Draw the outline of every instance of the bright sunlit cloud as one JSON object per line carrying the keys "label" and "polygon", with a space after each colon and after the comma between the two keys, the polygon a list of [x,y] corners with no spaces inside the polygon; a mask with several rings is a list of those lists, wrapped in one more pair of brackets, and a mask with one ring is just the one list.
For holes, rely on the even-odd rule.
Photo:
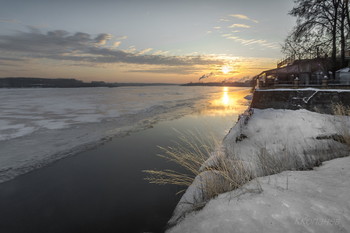
{"label": "bright sunlit cloud", "polygon": [[230,28],[251,28],[251,26],[244,24],[233,24],[228,27]]}
{"label": "bright sunlit cloud", "polygon": [[117,41],[113,43],[113,47],[115,47],[115,48],[120,46],[121,42],[122,41]]}
{"label": "bright sunlit cloud", "polygon": [[259,21],[254,19],[252,19],[245,15],[241,14],[233,14],[229,16],[240,19],[245,20],[251,21],[255,23],[259,23]]}

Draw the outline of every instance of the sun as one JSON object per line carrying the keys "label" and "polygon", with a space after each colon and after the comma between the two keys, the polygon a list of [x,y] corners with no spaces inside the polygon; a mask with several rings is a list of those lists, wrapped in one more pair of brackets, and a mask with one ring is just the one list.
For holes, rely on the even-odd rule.
{"label": "sun", "polygon": [[222,73],[226,74],[230,72],[231,71],[231,67],[227,65],[223,66],[221,69]]}

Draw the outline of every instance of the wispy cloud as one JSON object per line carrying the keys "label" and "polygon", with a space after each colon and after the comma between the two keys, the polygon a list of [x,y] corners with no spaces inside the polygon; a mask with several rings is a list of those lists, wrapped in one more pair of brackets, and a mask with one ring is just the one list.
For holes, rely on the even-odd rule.
{"label": "wispy cloud", "polygon": [[116,49],[115,47],[106,45],[109,40],[113,37],[107,33],[103,33],[96,36],[81,32],[72,34],[63,30],[50,31],[43,33],[36,29],[28,32],[20,32],[10,35],[0,35],[0,52],[12,54],[26,58],[35,58],[39,59],[43,58],[64,61],[83,62],[99,64],[118,63],[141,64],[176,66],[206,65],[211,64],[217,64],[221,61],[211,59],[201,56],[168,56],[160,54],[147,54],[152,50],[149,48],[138,52],[135,47],[131,47],[127,50]]}
{"label": "wispy cloud", "polygon": [[18,66],[17,62],[21,62],[22,63],[26,61],[28,59],[22,58],[5,57],[1,56],[0,59],[0,65],[2,68],[7,67],[14,67]]}
{"label": "wispy cloud", "polygon": [[135,53],[137,51],[136,46],[132,45],[134,46],[129,46],[128,48],[123,50],[123,52],[130,53]]}
{"label": "wispy cloud", "polygon": [[168,51],[166,51],[158,50],[154,52],[153,51],[153,55],[166,55],[170,52]]}
{"label": "wispy cloud", "polygon": [[137,55],[142,55],[148,53],[154,49],[152,48],[149,48],[142,50],[137,53]]}
{"label": "wispy cloud", "polygon": [[195,68],[191,66],[178,66],[174,67],[173,66],[169,67],[160,67],[156,68],[140,69],[132,69],[128,70],[128,72],[139,73],[149,73],[168,74],[181,74],[185,75],[190,74],[201,71],[203,69],[198,68]]}
{"label": "wispy cloud", "polygon": [[225,18],[221,18],[220,20],[219,18],[219,22],[229,22],[230,20]]}
{"label": "wispy cloud", "polygon": [[251,28],[251,26],[244,24],[233,24],[228,27],[230,28]]}
{"label": "wispy cloud", "polygon": [[232,14],[229,16],[240,19],[245,20],[251,21],[255,23],[259,23],[259,21],[254,19],[252,19],[245,15],[241,14]]}
{"label": "wispy cloud", "polygon": [[26,60],[22,58],[18,58],[6,57],[0,57],[0,60],[3,61],[24,61]]}
{"label": "wispy cloud", "polygon": [[274,42],[268,42],[267,40],[255,39],[244,39],[237,36],[230,36],[226,35],[225,37],[224,35],[222,36],[228,39],[233,40],[240,43],[245,46],[251,45],[255,45],[255,44],[272,49],[277,49],[279,48],[279,44]]}
{"label": "wispy cloud", "polygon": [[124,40],[128,38],[128,36],[121,36],[116,38],[118,40]]}

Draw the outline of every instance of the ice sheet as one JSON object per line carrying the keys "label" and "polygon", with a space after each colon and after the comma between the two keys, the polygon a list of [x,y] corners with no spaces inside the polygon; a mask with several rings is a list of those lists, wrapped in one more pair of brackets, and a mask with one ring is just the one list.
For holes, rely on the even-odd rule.
{"label": "ice sheet", "polygon": [[0,182],[2,182],[66,156],[90,147],[114,135],[122,135],[127,132],[142,129],[159,120],[173,118],[196,110],[196,106],[207,101],[222,91],[220,87],[205,88],[172,86],[150,87],[90,88],[68,88],[0,89],[0,141]]}

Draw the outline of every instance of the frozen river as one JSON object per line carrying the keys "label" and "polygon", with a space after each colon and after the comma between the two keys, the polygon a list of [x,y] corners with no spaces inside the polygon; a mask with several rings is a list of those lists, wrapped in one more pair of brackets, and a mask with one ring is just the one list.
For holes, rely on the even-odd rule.
{"label": "frozen river", "polygon": [[0,89],[0,96],[0,152],[0,183],[9,180],[19,175],[48,164],[59,159],[88,149],[114,136],[122,136],[131,132],[147,128],[159,121],[173,119],[192,113],[205,111],[209,114],[227,114],[238,113],[242,111],[242,106],[246,102],[243,96],[231,97],[232,93],[239,93],[243,90],[247,94],[246,88],[227,88],[224,92],[222,87],[202,87],[156,86],[154,87],[88,88],[16,89]]}

